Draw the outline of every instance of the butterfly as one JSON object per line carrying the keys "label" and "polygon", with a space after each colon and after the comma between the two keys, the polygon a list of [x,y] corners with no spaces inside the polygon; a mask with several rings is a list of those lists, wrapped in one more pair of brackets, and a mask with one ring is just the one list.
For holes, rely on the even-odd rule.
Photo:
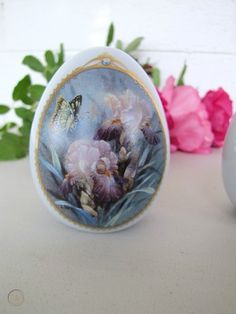
{"label": "butterfly", "polygon": [[70,101],[65,100],[63,96],[59,96],[56,103],[56,108],[51,120],[51,125],[53,128],[55,130],[68,132],[74,129],[76,124],[78,121],[79,117],[79,113],[80,107],[82,103],[82,95],[79,95]]}

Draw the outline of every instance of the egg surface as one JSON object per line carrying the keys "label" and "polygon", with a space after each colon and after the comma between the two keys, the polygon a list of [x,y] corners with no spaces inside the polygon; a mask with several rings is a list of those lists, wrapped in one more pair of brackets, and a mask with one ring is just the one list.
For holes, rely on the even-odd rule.
{"label": "egg surface", "polygon": [[48,85],[43,95],[36,112],[31,132],[30,153],[31,166],[34,182],[41,198],[48,209],[65,223],[80,230],[99,232],[109,232],[119,230],[129,226],[140,219],[146,211],[150,202],[157,193],[164,176],[169,157],[169,137],[162,105],[154,86],[148,76],[134,59],[120,50],[105,47],[88,50],[80,53],[62,66],[54,76]]}

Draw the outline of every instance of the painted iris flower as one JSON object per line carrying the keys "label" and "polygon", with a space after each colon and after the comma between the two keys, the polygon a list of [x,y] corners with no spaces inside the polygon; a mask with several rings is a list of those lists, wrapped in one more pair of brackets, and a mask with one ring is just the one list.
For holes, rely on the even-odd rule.
{"label": "painted iris flower", "polygon": [[99,141],[93,140],[76,140],[70,145],[65,157],[64,165],[67,173],[64,185],[65,186],[69,184],[69,188],[75,185],[79,185],[80,189],[84,189],[89,196],[98,203],[105,203],[115,201],[120,198],[123,193],[121,182],[121,180],[118,174],[118,157],[112,152],[109,144],[103,140]]}
{"label": "painted iris flower", "polygon": [[[66,173],[62,186],[62,190],[65,196],[71,192],[78,196],[81,206],[93,215],[97,216],[96,206],[105,204],[116,201],[132,188],[133,186],[138,166],[140,152],[134,147],[140,137],[145,139],[149,144],[154,145],[158,144],[159,140],[158,133],[153,130],[151,126],[152,115],[145,102],[127,89],[124,93],[119,96],[111,94],[105,96],[105,103],[109,108],[112,115],[112,119],[106,119],[98,129],[93,139],[78,139],[71,143],[64,157],[64,166]],[[108,142],[113,141],[113,145]]]}
{"label": "painted iris flower", "polygon": [[135,81],[124,73],[110,69],[97,68],[78,73],[57,92],[46,112],[40,135],[40,172],[43,183],[56,209],[69,220],[82,225],[98,228],[113,228],[129,221],[144,209],[154,193],[161,179],[165,164],[163,138],[160,120],[155,110],[154,105],[147,92]]}
{"label": "painted iris flower", "polygon": [[96,139],[102,139],[108,141],[119,138],[124,133],[130,144],[134,144],[138,138],[142,133],[147,142],[152,145],[155,145],[159,143],[158,133],[153,130],[151,126],[151,121],[152,115],[145,101],[141,100],[137,95],[133,94],[130,90],[126,90],[125,93],[118,96],[111,94],[108,95],[105,100],[106,104],[111,110],[112,114],[112,118],[105,121],[99,129],[97,130]]}

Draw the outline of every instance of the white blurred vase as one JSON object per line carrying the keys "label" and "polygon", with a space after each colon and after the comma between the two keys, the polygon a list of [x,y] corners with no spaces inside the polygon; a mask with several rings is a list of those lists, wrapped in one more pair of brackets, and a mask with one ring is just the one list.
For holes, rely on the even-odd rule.
{"label": "white blurred vase", "polygon": [[229,197],[234,205],[236,206],[236,115],[235,113],[230,124],[230,126],[226,135],[223,151],[222,163],[223,177],[225,189]]}

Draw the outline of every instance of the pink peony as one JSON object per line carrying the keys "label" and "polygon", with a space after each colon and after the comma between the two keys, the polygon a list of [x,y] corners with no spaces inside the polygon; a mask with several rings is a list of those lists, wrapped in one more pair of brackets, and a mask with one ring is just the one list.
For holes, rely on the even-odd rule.
{"label": "pink peony", "polygon": [[213,144],[216,147],[220,147],[223,145],[226,132],[228,128],[230,119],[232,116],[232,102],[227,93],[221,88],[217,89],[219,90],[213,91],[208,91],[202,100],[205,106],[209,116],[209,119],[211,123],[212,131],[214,135],[214,139]]}
{"label": "pink peony", "polygon": [[190,86],[175,86],[175,80],[172,76],[167,79],[166,84],[160,93],[166,114],[167,118],[167,122],[169,127],[171,147],[171,151],[181,150],[186,152],[199,153],[210,153],[212,144],[214,138],[211,129],[211,125],[208,119],[208,113],[201,99],[197,90]]}

